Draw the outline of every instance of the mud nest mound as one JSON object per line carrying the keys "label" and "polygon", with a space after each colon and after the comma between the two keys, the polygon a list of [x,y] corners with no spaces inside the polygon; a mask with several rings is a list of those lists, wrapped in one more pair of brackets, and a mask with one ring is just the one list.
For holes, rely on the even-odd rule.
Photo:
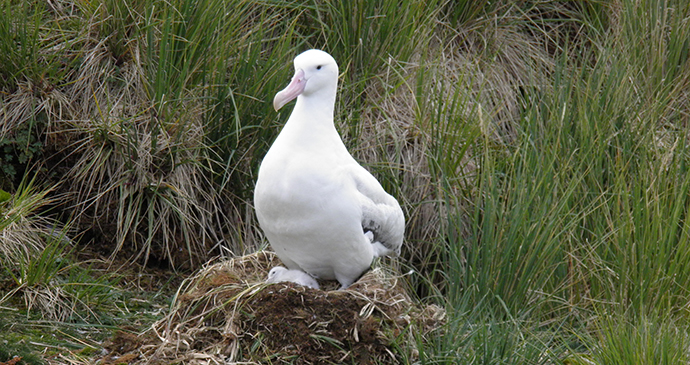
{"label": "mud nest mound", "polygon": [[442,308],[432,305],[422,307],[411,300],[396,277],[381,268],[375,268],[346,290],[337,290],[337,283],[321,282],[322,290],[317,290],[289,283],[264,284],[269,269],[282,263],[272,252],[259,252],[254,254],[208,265],[181,285],[169,314],[153,326],[146,341],[141,342],[136,350],[138,363],[166,364],[171,363],[205,364],[222,363],[281,363],[304,364],[353,363],[361,364],[395,363],[404,358],[408,360],[415,357],[415,344],[429,332],[439,327],[445,314]]}

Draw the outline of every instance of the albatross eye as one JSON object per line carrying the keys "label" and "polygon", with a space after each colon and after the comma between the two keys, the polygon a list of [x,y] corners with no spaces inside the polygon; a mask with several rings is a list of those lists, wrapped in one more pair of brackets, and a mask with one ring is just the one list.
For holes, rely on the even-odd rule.
{"label": "albatross eye", "polygon": [[322,65],[319,65],[315,68],[318,70],[320,70],[322,67]]}

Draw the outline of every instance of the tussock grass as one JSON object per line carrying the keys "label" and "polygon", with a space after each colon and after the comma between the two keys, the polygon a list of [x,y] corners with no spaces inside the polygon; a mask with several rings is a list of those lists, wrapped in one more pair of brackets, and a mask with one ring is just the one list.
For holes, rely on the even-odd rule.
{"label": "tussock grass", "polygon": [[690,362],[690,357],[687,350],[688,342],[688,333],[686,329],[664,318],[655,316],[651,317],[644,316],[634,319],[624,317],[613,316],[602,318],[601,325],[596,334],[595,347],[592,348],[592,360],[601,364],[684,364]]}
{"label": "tussock grass", "polygon": [[9,268],[19,261],[25,261],[38,252],[42,251],[45,245],[43,241],[43,235],[52,233],[50,227],[51,222],[37,214],[39,209],[50,202],[48,195],[50,190],[42,190],[35,188],[33,180],[24,180],[15,193],[11,194],[0,190],[0,210],[2,217],[0,221],[0,232],[2,232],[2,239],[0,247],[0,261],[3,267]]}
{"label": "tussock grass", "polygon": [[[140,117],[127,120],[110,120],[84,131],[84,138],[76,142],[82,150],[80,158],[69,172],[74,181],[77,205],[73,207],[82,213],[81,219],[116,223],[112,228],[105,227],[115,238],[114,255],[126,246],[135,252],[135,259],[141,257],[145,259],[153,252],[157,257],[166,258],[179,265],[188,260],[187,264],[194,264],[211,248],[213,233],[207,228],[214,223],[211,212],[217,203],[203,162],[206,158],[205,152],[200,148],[203,137],[201,128],[197,125],[180,123],[170,128],[178,128],[185,138],[175,138],[167,133],[161,134],[148,130],[150,126],[147,119]],[[175,248],[180,241],[187,243],[181,259]]]}
{"label": "tussock grass", "polygon": [[[503,361],[512,356],[528,363],[552,363],[545,352],[562,359],[582,350],[581,344],[569,349],[556,344],[590,342],[586,339],[575,339],[552,330],[564,325],[580,331],[582,324],[601,321],[606,329],[607,317],[597,317],[594,313],[614,312],[633,323],[628,328],[644,325],[633,318],[675,313],[673,317],[685,324],[681,302],[687,301],[684,266],[686,254],[685,220],[687,201],[685,132],[667,128],[686,118],[678,115],[687,96],[687,72],[650,65],[648,56],[659,57],[655,65],[688,63],[683,54],[687,14],[682,4],[675,4],[665,11],[647,8],[658,3],[624,4],[625,13],[612,13],[616,22],[606,34],[597,32],[585,42],[600,45],[582,55],[579,46],[544,64],[540,77],[502,83],[506,90],[496,99],[519,105],[504,112],[483,113],[487,109],[473,106],[481,98],[453,93],[470,126],[433,124],[439,133],[436,156],[449,219],[443,236],[447,237],[440,251],[449,255],[444,284],[449,286],[448,304],[461,325],[449,326],[450,342],[438,345],[439,360],[460,359],[460,363],[473,361],[484,347],[508,351],[484,353],[484,362]],[[451,350],[461,339],[476,338],[477,328],[498,327],[517,321],[521,339],[530,338],[527,347],[506,345],[504,337],[481,337],[485,342],[466,341],[459,354],[474,354],[466,358]],[[630,343],[630,356],[615,354],[629,363],[657,361],[646,357],[644,346]],[[675,345],[662,340],[657,344],[667,356],[687,356],[687,351],[676,352]],[[673,29],[661,40],[650,22]],[[639,41],[640,37],[656,39],[661,46]],[[511,127],[500,132],[495,121],[502,121]],[[596,359],[597,363],[608,363],[608,354]],[[627,351],[611,344],[612,353]],[[642,31],[634,35],[618,28]],[[501,69],[500,58],[490,66]],[[469,150],[472,158],[462,160]],[[537,59],[550,56],[544,51]]]}
{"label": "tussock grass", "polygon": [[4,197],[0,203],[0,230],[3,234],[0,238],[0,267],[4,273],[2,283],[7,289],[0,298],[0,305],[15,303],[18,298],[22,299],[28,311],[35,310],[45,319],[61,321],[99,317],[93,312],[95,308],[108,302],[113,295],[115,280],[106,275],[96,278],[79,263],[70,263],[70,252],[73,248],[68,236],[69,228],[60,228],[60,223],[39,215],[39,210],[52,203],[53,199],[47,197],[51,189],[41,191],[33,186],[35,181],[24,181],[13,195],[2,191]]}

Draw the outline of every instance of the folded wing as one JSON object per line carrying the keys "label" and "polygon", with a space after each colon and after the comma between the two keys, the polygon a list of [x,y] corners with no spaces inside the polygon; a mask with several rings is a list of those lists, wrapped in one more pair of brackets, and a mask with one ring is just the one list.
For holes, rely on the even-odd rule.
{"label": "folded wing", "polygon": [[351,173],[356,186],[358,199],[362,212],[361,223],[364,232],[371,232],[373,236],[372,243],[376,256],[399,256],[403,240],[405,224],[403,212],[397,200],[385,191],[375,177],[362,167],[358,165],[353,167]]}

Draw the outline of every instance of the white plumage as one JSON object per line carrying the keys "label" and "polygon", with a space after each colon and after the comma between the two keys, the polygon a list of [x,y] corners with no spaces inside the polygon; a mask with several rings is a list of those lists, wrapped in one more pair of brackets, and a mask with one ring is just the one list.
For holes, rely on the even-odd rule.
{"label": "white plumage", "polygon": [[292,282],[300,285],[309,287],[315,289],[319,289],[319,286],[316,280],[308,274],[303,271],[295,269],[296,270],[289,270],[281,266],[277,266],[272,268],[269,272],[268,277],[266,283]]}
{"label": "white plumage", "polygon": [[274,105],[276,111],[292,99],[297,98],[292,114],[266,155],[260,167],[254,195],[254,200],[258,221],[276,254],[290,270],[301,270],[319,279],[338,280],[343,288],[348,287],[369,269],[374,257],[386,255],[398,255],[402,244],[405,224],[403,213],[396,199],[384,191],[379,182],[350,155],[336,130],[333,119],[338,77],[338,65],[328,53],[318,50],[309,50],[294,58],[295,74],[289,85],[275,96]]}

